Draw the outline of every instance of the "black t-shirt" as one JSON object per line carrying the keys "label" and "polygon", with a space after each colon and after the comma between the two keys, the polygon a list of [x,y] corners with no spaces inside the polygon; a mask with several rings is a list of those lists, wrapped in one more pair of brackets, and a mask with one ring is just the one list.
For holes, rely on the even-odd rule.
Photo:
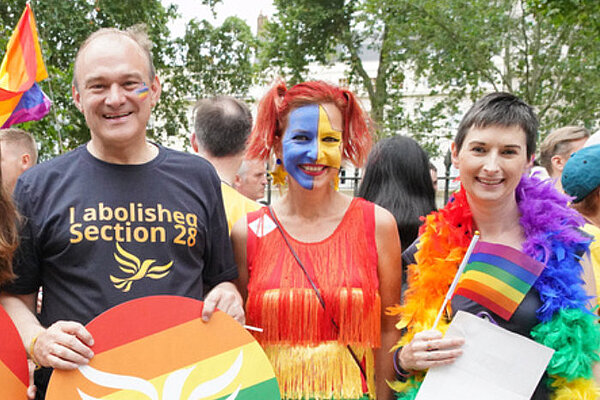
{"label": "black t-shirt", "polygon": [[104,162],[92,156],[84,145],[76,150],[35,167],[23,174],[16,185],[14,197],[24,217],[20,247],[15,258],[17,280],[3,289],[14,294],[32,294],[43,286],[43,303],[40,320],[46,327],[59,320],[72,320],[85,324],[107,309],[129,300],[150,295],[170,294],[202,299],[206,287],[237,278],[237,269],[234,264],[220,190],[220,182],[212,166],[203,158],[158,146],[159,155],[149,163],[138,165],[117,165]]}

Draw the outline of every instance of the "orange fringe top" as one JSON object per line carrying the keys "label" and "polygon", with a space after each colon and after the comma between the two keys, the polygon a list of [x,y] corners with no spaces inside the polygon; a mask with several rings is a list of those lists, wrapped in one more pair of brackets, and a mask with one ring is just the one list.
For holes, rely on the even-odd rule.
{"label": "orange fringe top", "polygon": [[[309,282],[287,246],[266,207],[248,215],[247,261],[249,272],[248,297],[246,308],[248,324],[263,328],[264,332],[254,334],[273,362],[282,391],[282,397],[291,398],[330,396],[327,398],[359,398],[363,394],[360,372],[345,346],[349,343],[366,366],[369,391],[374,397],[372,349],[380,346],[380,327],[381,309],[377,268],[378,259],[375,238],[374,204],[355,197],[335,231],[326,239],[313,243],[301,242],[284,233],[321,293],[328,310],[324,310]],[[350,369],[355,382],[352,390],[347,388],[352,382],[342,373],[337,379],[328,379],[332,368],[341,370]],[[334,343],[339,354],[324,348],[320,356],[314,350],[327,343]],[[284,360],[282,351],[291,357],[290,348],[295,349],[293,354],[300,358],[296,361]],[[343,394],[342,385],[352,392],[361,391],[356,397]],[[295,376],[290,371],[309,373],[309,376]],[[329,365],[340,361],[326,359],[337,358],[343,361],[341,365]],[[331,322],[332,317],[339,327],[339,334]],[[312,373],[307,372],[307,364],[313,365]]]}

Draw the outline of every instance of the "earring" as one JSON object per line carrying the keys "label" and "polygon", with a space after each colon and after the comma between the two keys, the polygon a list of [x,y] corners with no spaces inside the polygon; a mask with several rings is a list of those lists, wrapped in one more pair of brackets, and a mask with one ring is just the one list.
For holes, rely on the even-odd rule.
{"label": "earring", "polygon": [[287,173],[284,168],[281,160],[278,158],[276,161],[276,166],[274,170],[270,172],[270,174],[272,178],[272,183],[275,185],[285,185]]}

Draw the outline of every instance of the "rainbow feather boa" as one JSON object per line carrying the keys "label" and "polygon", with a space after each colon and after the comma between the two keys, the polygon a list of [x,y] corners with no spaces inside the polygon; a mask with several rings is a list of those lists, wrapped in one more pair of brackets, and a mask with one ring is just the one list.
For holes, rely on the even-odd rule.
{"label": "rainbow feather boa", "polygon": [[[530,333],[534,340],[556,350],[547,368],[549,379],[547,383],[551,389],[553,400],[596,399],[599,392],[592,379],[592,364],[599,360],[597,351],[600,346],[600,334],[595,316],[586,309],[588,298],[583,288],[582,273],[578,254],[583,254],[589,246],[589,239],[579,233],[578,227],[583,224],[582,218],[567,206],[568,198],[557,192],[549,182],[542,182],[537,178],[523,177],[516,190],[516,197],[521,215],[520,221],[526,237],[522,250],[547,266],[534,285],[539,293],[543,304],[537,312],[538,323]],[[416,332],[431,328],[447,291],[473,235],[474,224],[465,192],[462,187],[444,208],[427,216],[421,229],[420,246],[416,254],[417,264],[409,266],[408,288],[403,305],[389,308],[388,313],[402,317],[396,327],[407,330],[397,346],[408,344]],[[398,399],[414,399],[424,376],[423,372],[412,377],[406,382],[395,382],[390,386],[398,392]],[[443,333],[447,329],[448,321],[442,321],[438,327]]]}

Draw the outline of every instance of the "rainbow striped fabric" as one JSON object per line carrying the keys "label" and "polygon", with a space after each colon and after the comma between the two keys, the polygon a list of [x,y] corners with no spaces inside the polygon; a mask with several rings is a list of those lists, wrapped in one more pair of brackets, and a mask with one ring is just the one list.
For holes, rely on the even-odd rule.
{"label": "rainbow striped fabric", "polygon": [[216,311],[208,322],[201,321],[203,303],[195,299],[172,296],[151,296],[125,302],[109,310],[92,320],[86,327],[94,338],[93,357],[88,365],[81,366],[76,370],[54,370],[46,394],[46,400],[142,400],[200,399],[205,400],[252,400],[256,399],[279,400],[281,396],[272,366],[258,342],[241,325],[221,311]]}
{"label": "rainbow striped fabric", "polygon": [[48,77],[41,53],[35,21],[31,8],[28,3],[8,43],[6,52],[0,68],[0,128],[7,128],[16,123],[41,119],[49,112],[50,104],[49,100],[36,83]]}
{"label": "rainbow striped fabric", "polygon": [[26,352],[18,332],[11,319],[4,309],[0,305],[0,397],[3,399],[27,399],[27,389],[29,382],[29,376]]}
{"label": "rainbow striped fabric", "polygon": [[546,266],[523,253],[509,246],[484,242],[479,241],[477,244],[459,281],[455,294],[460,295],[478,303],[508,321]]}

